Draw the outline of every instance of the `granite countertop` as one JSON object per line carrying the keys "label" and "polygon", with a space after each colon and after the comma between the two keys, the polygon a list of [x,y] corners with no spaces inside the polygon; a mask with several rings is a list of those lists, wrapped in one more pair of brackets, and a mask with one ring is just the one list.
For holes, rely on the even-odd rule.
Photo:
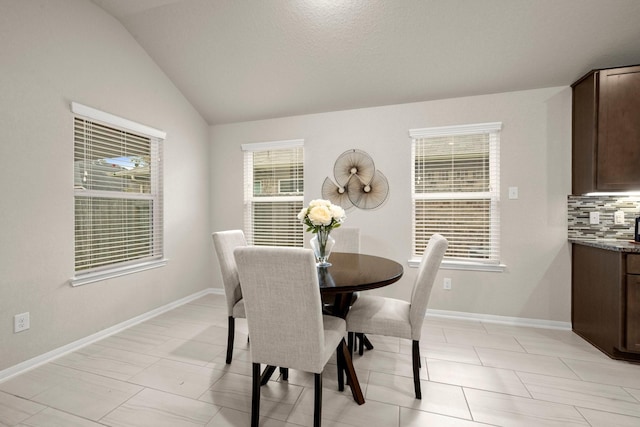
{"label": "granite countertop", "polygon": [[591,240],[570,238],[569,242],[573,244],[577,244],[599,248],[614,251],[636,253],[640,253],[640,244],[631,242],[627,240],[605,239],[599,239]]}

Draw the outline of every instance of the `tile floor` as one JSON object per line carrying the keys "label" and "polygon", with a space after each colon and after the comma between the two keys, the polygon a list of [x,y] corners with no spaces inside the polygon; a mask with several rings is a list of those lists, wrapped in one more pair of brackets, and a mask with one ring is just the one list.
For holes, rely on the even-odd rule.
{"label": "tile floor", "polygon": [[[376,349],[354,357],[354,362],[367,402],[358,407],[347,390],[338,393],[335,362],[331,361],[325,371],[323,385],[323,425],[327,427],[361,426],[372,427],[446,426],[640,426],[640,366],[611,360],[571,332],[463,321],[430,318],[425,321],[421,343],[423,400],[414,400],[410,356],[411,347],[408,341],[375,336],[369,336]],[[249,426],[251,385],[249,356],[245,320],[237,320],[236,346],[232,365],[225,365],[226,311],[223,295],[210,294],[0,384],[0,426],[63,427],[88,426]],[[270,383],[262,388],[261,425],[267,427],[311,426],[313,409],[313,377],[308,374],[291,370],[288,383],[274,375]]]}

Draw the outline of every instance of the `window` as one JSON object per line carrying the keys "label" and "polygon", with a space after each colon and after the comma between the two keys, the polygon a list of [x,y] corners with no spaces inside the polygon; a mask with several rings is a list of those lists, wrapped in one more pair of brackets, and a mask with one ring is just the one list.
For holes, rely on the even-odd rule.
{"label": "window", "polygon": [[245,209],[245,233],[249,244],[260,245],[302,247],[304,229],[297,216],[303,205],[304,199],[303,160],[303,140],[243,144],[244,157]]}
{"label": "window", "polygon": [[431,235],[439,232],[450,241],[442,266],[466,269],[501,270],[504,266],[500,266],[499,239],[499,135],[501,123],[481,124],[409,130],[412,141],[412,243],[412,256],[416,259],[421,257]]}
{"label": "window", "polygon": [[160,142],[166,135],[162,132],[73,102],[74,124],[74,188],[75,210],[75,277],[70,281],[74,286],[163,265],[162,159]]}

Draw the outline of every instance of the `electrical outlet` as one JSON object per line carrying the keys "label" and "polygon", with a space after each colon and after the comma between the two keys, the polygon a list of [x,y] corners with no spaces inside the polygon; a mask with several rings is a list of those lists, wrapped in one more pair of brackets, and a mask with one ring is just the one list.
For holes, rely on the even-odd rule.
{"label": "electrical outlet", "polygon": [[25,313],[18,314],[14,316],[14,333],[17,333],[22,331],[27,330],[30,328],[30,317],[29,312],[25,312]]}
{"label": "electrical outlet", "polygon": [[598,225],[600,222],[600,217],[599,212],[595,211],[591,212],[590,213],[590,224],[593,225]]}
{"label": "electrical outlet", "polygon": [[625,217],[624,212],[625,211],[619,210],[614,213],[614,224],[619,225],[623,225],[625,221]]}
{"label": "electrical outlet", "polygon": [[451,290],[452,286],[452,282],[451,278],[444,278],[443,285],[443,289],[447,290]]}
{"label": "electrical outlet", "polygon": [[518,199],[518,187],[509,187],[508,191],[508,195],[509,199]]}

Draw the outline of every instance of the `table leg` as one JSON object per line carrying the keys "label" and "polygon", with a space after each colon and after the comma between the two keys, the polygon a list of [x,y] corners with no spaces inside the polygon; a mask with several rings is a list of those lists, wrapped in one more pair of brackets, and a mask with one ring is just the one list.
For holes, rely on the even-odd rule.
{"label": "table leg", "polygon": [[340,317],[344,319],[348,313],[353,296],[353,292],[349,293],[340,293],[336,294],[333,306],[333,315]]}
{"label": "table leg", "polygon": [[344,369],[346,374],[347,382],[351,389],[354,400],[360,405],[364,404],[365,400],[354,368],[349,350],[346,343],[343,338],[340,348],[340,354],[342,369]]}
{"label": "table leg", "polygon": [[276,367],[271,365],[267,365],[267,366],[261,375],[260,384],[263,385],[267,384],[270,379],[272,375],[275,371]]}

